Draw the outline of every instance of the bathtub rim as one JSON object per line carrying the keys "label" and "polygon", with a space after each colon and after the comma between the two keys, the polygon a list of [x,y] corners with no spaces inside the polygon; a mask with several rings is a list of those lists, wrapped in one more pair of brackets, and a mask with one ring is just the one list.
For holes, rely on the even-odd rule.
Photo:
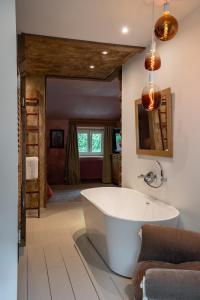
{"label": "bathtub rim", "polygon": [[[88,201],[101,212],[106,216],[109,217],[119,220],[130,222],[134,222],[149,223],[163,222],[168,220],[172,220],[178,218],[180,215],[180,211],[175,207],[167,203],[149,195],[143,193],[134,189],[121,187],[94,187],[90,188],[81,190],[80,195],[81,193],[81,197],[83,197]],[[157,201],[169,207],[173,208],[174,212],[174,214],[173,216],[169,218],[165,218],[153,220],[132,219],[128,218],[124,218],[107,213],[106,211],[97,205],[93,201],[89,199],[84,195],[84,191],[86,191],[96,189],[103,189],[101,188],[108,189],[122,189],[136,192],[137,194],[141,195],[147,199],[153,202]]]}

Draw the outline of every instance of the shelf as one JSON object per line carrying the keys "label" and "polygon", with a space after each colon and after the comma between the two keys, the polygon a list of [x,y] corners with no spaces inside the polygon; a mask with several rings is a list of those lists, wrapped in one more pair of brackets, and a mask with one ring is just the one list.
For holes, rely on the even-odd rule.
{"label": "shelf", "polygon": [[[39,152],[40,154],[39,145],[39,129],[40,131],[39,122],[39,100],[35,98],[30,98],[26,99],[26,115],[27,125],[30,124],[30,125],[26,127],[26,134],[28,135],[29,139],[29,143],[26,143],[26,157],[37,156],[35,155],[30,155],[32,154],[36,154],[37,152],[38,160],[38,175],[39,173]],[[40,182],[39,177],[38,179],[28,180],[27,179],[27,184],[30,184],[30,191],[26,191],[28,204],[27,210],[37,209],[38,211],[38,217],[40,217]],[[33,124],[37,124],[37,126],[30,126]],[[36,107],[36,109],[31,109],[31,107]],[[35,190],[31,191],[31,188],[35,188]],[[36,133],[34,134],[31,135],[31,132],[32,132]],[[37,140],[38,142],[36,143],[33,141]],[[36,138],[35,134],[37,135],[37,137]],[[34,195],[35,193],[35,197],[34,199]],[[32,184],[37,184],[35,185]]]}

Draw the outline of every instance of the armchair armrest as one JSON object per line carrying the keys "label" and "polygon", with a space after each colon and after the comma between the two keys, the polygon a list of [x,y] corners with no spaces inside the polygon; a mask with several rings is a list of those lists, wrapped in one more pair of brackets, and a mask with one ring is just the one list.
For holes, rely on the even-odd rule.
{"label": "armchair armrest", "polygon": [[139,261],[145,261],[152,260],[173,263],[181,263],[191,261],[200,261],[200,233],[175,228],[152,225],[147,224],[142,227],[142,242],[141,249],[139,257]]}
{"label": "armchair armrest", "polygon": [[200,299],[200,271],[180,270],[158,269],[149,269],[146,273],[144,286],[147,299],[150,300],[152,299],[157,300],[188,300],[188,299],[192,300],[196,300]]}

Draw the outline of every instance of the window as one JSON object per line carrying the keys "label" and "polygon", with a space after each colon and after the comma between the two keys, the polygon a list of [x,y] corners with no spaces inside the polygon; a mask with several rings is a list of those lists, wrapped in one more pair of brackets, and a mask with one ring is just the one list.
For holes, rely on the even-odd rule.
{"label": "window", "polygon": [[101,128],[78,128],[78,143],[79,155],[82,156],[103,156],[103,146],[104,130]]}

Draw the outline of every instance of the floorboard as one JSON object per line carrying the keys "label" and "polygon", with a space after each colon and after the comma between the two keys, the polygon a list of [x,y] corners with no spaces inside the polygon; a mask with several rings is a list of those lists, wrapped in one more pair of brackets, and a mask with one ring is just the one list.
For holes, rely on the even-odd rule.
{"label": "floorboard", "polygon": [[48,272],[49,276],[49,280],[51,289],[52,299],[55,300],[75,300],[74,294],[67,269],[65,267],[61,253],[58,247],[53,245],[52,246],[48,246],[44,248],[44,252],[45,254]]}
{"label": "floorboard", "polygon": [[83,264],[74,246],[74,250],[72,255],[68,255],[67,250],[66,252],[68,244],[62,243],[61,248],[62,253],[65,264],[69,272],[73,288],[76,300],[89,300],[87,299],[95,300],[99,300],[99,297],[90,279],[86,269]]}
{"label": "floorboard", "polygon": [[[106,265],[87,238],[85,234],[85,228],[83,212],[80,201],[76,196],[76,201],[69,201],[69,195],[65,198],[68,200],[59,202],[59,197],[55,196],[56,200],[48,204],[46,209],[42,210],[41,219],[27,217],[27,245],[20,257],[19,264],[18,300],[118,300],[132,300],[133,293],[131,280],[119,276],[113,273]],[[77,191],[74,186],[73,189],[68,188],[66,192],[73,196],[73,190],[77,197]]]}
{"label": "floorboard", "polygon": [[45,259],[44,252],[43,248],[39,247],[31,247],[29,248],[28,249],[28,300],[52,300],[50,285],[49,281],[48,272]]}
{"label": "floorboard", "polygon": [[19,277],[18,284],[18,300],[27,300],[28,298],[28,284],[27,279],[28,281],[27,272],[28,263],[27,254],[27,249],[25,248],[20,248],[19,251],[20,251],[19,260],[18,279]]}
{"label": "floorboard", "polygon": [[132,284],[131,280],[117,275],[112,272],[104,262],[86,236],[86,234],[82,234],[76,241],[76,245],[92,273],[97,283],[98,287],[101,291],[103,295],[106,300],[132,300],[133,291]]}

